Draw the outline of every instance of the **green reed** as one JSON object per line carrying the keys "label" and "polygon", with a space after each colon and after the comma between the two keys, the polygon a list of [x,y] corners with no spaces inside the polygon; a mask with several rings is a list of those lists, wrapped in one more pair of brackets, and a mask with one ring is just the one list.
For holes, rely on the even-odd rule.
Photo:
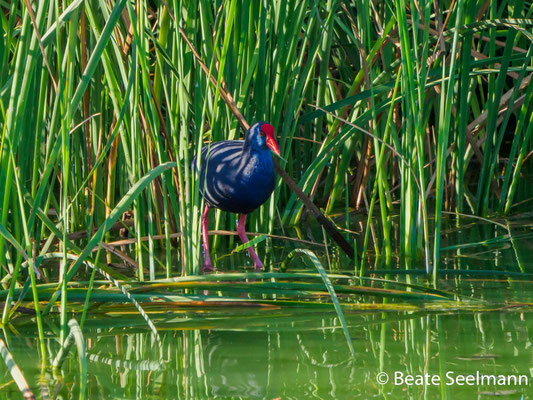
{"label": "green reed", "polygon": [[[394,262],[409,270],[422,260],[436,283],[444,212],[488,217],[511,213],[533,196],[524,176],[531,170],[530,157],[533,127],[532,10],[530,1],[490,3],[486,10],[473,1],[440,3],[403,1],[374,3],[367,0],[339,1],[175,0],[171,2],[68,2],[44,0],[34,4],[24,1],[0,2],[0,84],[0,277],[8,286],[2,322],[9,322],[16,288],[29,282],[37,314],[39,302],[33,267],[40,268],[47,281],[56,284],[42,313],[47,314],[60,298],[62,340],[68,335],[69,282],[96,266],[115,280],[140,281],[199,274],[202,256],[200,217],[203,205],[190,163],[210,141],[242,138],[243,133],[222,94],[229,91],[247,122],[266,120],[273,124],[284,160],[283,168],[328,216],[341,209],[338,225],[353,229],[351,212],[358,210],[366,216],[358,251],[363,260],[357,273],[379,268],[370,263],[383,254],[387,270]],[[280,180],[271,199],[249,219],[248,231],[270,233],[281,226],[298,225],[307,214],[299,198]],[[135,239],[128,256],[98,246],[111,241],[121,232]],[[217,212],[210,229],[234,229],[235,216]],[[42,261],[57,253],[62,253],[59,272]],[[201,68],[183,34],[197,51],[208,72]],[[126,274],[112,266],[117,259],[130,269]],[[355,265],[340,256],[337,263],[344,269]],[[228,239],[216,237],[213,247]],[[108,256],[93,257],[98,249]]]}

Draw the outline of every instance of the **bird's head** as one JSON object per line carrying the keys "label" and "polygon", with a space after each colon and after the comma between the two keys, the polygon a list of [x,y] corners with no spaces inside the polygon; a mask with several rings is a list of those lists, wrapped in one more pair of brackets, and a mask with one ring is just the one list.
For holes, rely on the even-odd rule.
{"label": "bird's head", "polygon": [[279,156],[280,156],[279,148],[276,141],[274,137],[274,130],[273,126],[265,122],[258,122],[251,126],[246,135],[245,140],[249,142],[249,143],[253,149],[263,151],[269,149],[274,153]]}

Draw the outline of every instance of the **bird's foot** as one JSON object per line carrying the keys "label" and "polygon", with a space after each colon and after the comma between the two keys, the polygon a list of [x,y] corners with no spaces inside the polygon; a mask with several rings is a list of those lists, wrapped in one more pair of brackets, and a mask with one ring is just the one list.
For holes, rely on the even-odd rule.
{"label": "bird's foot", "polygon": [[254,260],[255,270],[257,272],[259,272],[263,271],[264,267],[262,262],[258,259],[256,260]]}
{"label": "bird's foot", "polygon": [[213,266],[210,262],[205,262],[201,269],[203,273],[207,273],[215,271]]}

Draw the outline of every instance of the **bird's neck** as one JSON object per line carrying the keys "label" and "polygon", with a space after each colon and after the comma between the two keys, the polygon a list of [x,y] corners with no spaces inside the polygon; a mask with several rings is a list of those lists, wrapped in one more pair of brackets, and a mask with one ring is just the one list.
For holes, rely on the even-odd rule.
{"label": "bird's neck", "polygon": [[265,156],[270,156],[270,150],[267,151],[255,148],[252,145],[248,140],[245,140],[244,143],[242,150],[242,154],[241,159],[244,160],[251,160],[249,161],[265,158]]}
{"label": "bird's neck", "polygon": [[242,151],[242,155],[240,161],[240,166],[245,170],[251,171],[257,169],[264,169],[268,170],[273,168],[272,155],[271,157],[270,151],[258,150],[251,147],[253,146],[246,146],[246,143]]}

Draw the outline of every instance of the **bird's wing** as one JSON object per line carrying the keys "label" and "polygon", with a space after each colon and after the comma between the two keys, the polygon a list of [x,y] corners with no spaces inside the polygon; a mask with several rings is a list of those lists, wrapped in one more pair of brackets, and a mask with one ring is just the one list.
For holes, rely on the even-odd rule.
{"label": "bird's wing", "polygon": [[215,207],[229,200],[235,196],[234,190],[236,182],[238,169],[244,142],[236,140],[234,141],[228,141],[216,142],[204,147],[201,154],[200,183],[200,190],[203,196]]}

